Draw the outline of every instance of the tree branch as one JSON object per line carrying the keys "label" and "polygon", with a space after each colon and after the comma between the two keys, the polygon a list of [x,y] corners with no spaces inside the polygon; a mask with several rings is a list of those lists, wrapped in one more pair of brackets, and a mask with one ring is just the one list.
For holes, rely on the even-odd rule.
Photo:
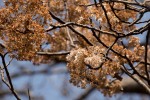
{"label": "tree branch", "polygon": [[70,51],[65,51],[67,52],[37,52],[38,55],[47,55],[51,56],[60,55],[66,55],[70,53]]}
{"label": "tree branch", "polygon": [[[9,85],[5,83],[10,89],[12,93],[16,98],[17,100],[21,100],[17,93],[15,92],[11,79],[9,72],[7,68],[7,66],[5,60],[5,55],[7,54],[3,55],[0,53],[1,59],[2,59],[2,63],[4,67],[4,69],[6,73],[7,78],[8,78]],[[10,84],[10,88],[9,86]]]}

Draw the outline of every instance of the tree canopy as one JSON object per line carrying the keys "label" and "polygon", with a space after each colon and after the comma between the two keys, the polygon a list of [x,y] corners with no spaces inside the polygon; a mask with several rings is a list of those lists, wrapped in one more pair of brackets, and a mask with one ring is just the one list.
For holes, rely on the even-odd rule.
{"label": "tree canopy", "polygon": [[[124,91],[124,89],[121,85],[122,80],[125,78],[130,77],[143,87],[144,90],[150,95],[150,18],[148,15],[146,20],[142,20],[144,15],[150,12],[149,0],[145,0],[145,2],[141,3],[136,0],[5,0],[4,2],[5,6],[0,8],[0,41],[1,45],[0,50],[0,54],[4,68],[0,68],[5,71],[8,78],[8,86],[16,98],[20,99],[15,92],[11,80],[7,66],[5,62],[5,55],[8,54],[12,58],[22,61],[30,61],[34,64],[51,63],[55,61],[58,62],[67,62],[67,68],[70,74],[70,83],[78,87],[85,88],[89,85],[96,88],[101,91],[105,95],[112,95]],[[141,36],[143,36],[143,41],[141,41]]]}

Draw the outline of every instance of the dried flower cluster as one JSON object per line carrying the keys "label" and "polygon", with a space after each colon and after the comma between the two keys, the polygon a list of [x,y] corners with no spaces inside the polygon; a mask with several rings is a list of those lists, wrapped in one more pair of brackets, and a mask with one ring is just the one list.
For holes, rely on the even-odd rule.
{"label": "dried flower cluster", "polygon": [[[102,53],[106,50],[101,46],[91,46],[86,49],[82,48],[81,48],[74,50],[71,51],[70,55],[67,56],[67,60],[68,62],[67,66],[69,70],[71,78],[70,82],[77,86],[84,88],[89,84],[99,89],[106,95],[111,95],[115,93],[116,92],[118,92],[119,88],[120,88],[119,83],[114,80],[115,74],[119,73],[120,69],[120,65],[119,62],[115,61],[112,61],[108,59],[105,59],[103,54],[102,56]],[[113,89],[116,88],[118,89]]]}
{"label": "dried flower cluster", "polygon": [[43,43],[48,41],[49,36],[46,33],[45,35],[44,27],[47,23],[46,21],[51,18],[48,14],[48,10],[43,6],[39,0],[36,0],[36,2],[33,0],[11,0],[7,0],[9,1],[5,1],[5,8],[0,9],[0,14],[1,12],[0,19],[0,24],[2,29],[0,31],[0,37],[3,41],[3,42],[6,46],[8,52],[11,52],[11,55],[17,59],[20,60],[32,60],[35,56],[36,58],[36,52],[41,50],[41,46]]}

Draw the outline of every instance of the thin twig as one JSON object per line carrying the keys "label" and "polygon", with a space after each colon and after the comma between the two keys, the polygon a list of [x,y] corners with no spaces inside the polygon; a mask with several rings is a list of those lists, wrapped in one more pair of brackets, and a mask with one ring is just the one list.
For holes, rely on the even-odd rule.
{"label": "thin twig", "polygon": [[5,60],[5,55],[7,54],[2,55],[0,52],[1,60],[2,58],[2,63],[4,67],[4,69],[6,73],[6,75],[8,79],[8,81],[10,85],[10,89],[12,93],[16,98],[17,100],[21,100],[17,93],[15,92],[11,79],[9,72],[7,68]]}
{"label": "thin twig", "polygon": [[9,66],[13,59],[12,57],[11,59],[6,66]]}
{"label": "thin twig", "polygon": [[[70,42],[73,47],[75,47],[75,45],[71,36],[70,31],[69,33],[69,29],[70,28],[66,27],[66,32],[69,38]],[[66,21],[69,21],[69,17],[68,10],[67,0],[64,0],[64,4],[66,13]]]}
{"label": "thin twig", "polygon": [[109,17],[107,13],[107,9],[106,11],[105,7],[101,1],[102,0],[99,0],[101,6],[103,10],[105,17],[107,21],[107,23],[109,27],[110,31],[117,33],[116,30],[113,29],[109,19]]}
{"label": "thin twig", "polygon": [[[114,37],[117,37],[117,34],[116,36],[114,32],[110,32],[101,30],[94,27],[88,26],[90,25],[85,25],[73,22],[66,22],[65,24],[59,25],[56,26],[52,25],[52,28],[46,30],[46,32],[48,32],[55,29],[60,28],[61,28],[72,25],[84,28],[91,30],[93,30],[102,34],[106,34]],[[122,33],[121,32],[121,34],[122,34]]]}
{"label": "thin twig", "polygon": [[[93,45],[84,35],[73,28],[74,27],[68,26],[72,31],[84,39],[86,42],[87,43],[91,46],[93,46]],[[57,17],[50,11],[49,10],[49,14],[53,17],[52,18],[58,21],[59,23],[64,24],[65,24],[65,22],[61,20],[61,19]]]}

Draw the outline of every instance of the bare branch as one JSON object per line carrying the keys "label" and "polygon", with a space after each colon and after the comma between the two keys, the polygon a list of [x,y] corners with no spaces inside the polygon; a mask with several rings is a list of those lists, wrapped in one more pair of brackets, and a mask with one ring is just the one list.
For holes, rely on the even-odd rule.
{"label": "bare branch", "polygon": [[[6,75],[8,79],[8,81],[10,85],[10,87],[9,87],[12,93],[16,98],[17,100],[21,100],[17,93],[15,92],[11,79],[9,72],[7,68],[7,66],[5,60],[5,55],[7,54],[2,55],[0,52],[1,60],[2,58],[2,63],[4,67],[4,69],[6,73]],[[6,82],[5,84],[8,86]],[[5,82],[5,81],[4,80],[4,82]]]}
{"label": "bare branch", "polygon": [[93,91],[94,93],[95,88],[91,87],[88,89],[82,94],[77,98],[74,100],[83,100],[87,98]]}
{"label": "bare branch", "polygon": [[[150,29],[149,27],[146,37],[145,50],[145,59],[144,57],[145,63],[145,71],[148,79],[150,80],[149,75],[147,61],[148,63],[147,59],[148,53],[148,45],[150,33]],[[150,86],[150,81],[148,83]]]}
{"label": "bare branch", "polygon": [[30,91],[28,87],[28,94],[29,100],[31,100]]}
{"label": "bare branch", "polygon": [[[72,27],[70,26],[68,26],[72,31],[81,37],[91,46],[93,46],[93,44],[83,35],[81,35],[83,34],[79,32]],[[52,17],[53,18],[62,24],[65,24],[65,22],[61,20],[61,19],[57,17],[50,11],[49,12],[49,13]]]}
{"label": "bare branch", "polygon": [[37,54],[42,55],[47,55],[51,56],[58,55],[66,55],[70,53],[70,51],[65,51],[67,52],[37,52]]}
{"label": "bare branch", "polygon": [[122,67],[122,70],[129,76],[134,80],[140,85],[145,88],[148,93],[150,94],[150,89],[141,79],[134,75],[131,75],[127,70],[126,71],[124,67]]}

